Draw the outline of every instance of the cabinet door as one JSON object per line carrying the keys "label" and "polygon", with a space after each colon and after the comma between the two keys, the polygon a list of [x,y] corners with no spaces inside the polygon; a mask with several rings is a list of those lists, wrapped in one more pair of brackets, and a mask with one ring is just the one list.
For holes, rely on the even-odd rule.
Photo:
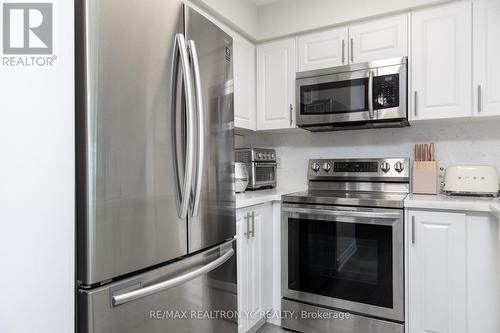
{"label": "cabinet door", "polygon": [[472,35],[471,18],[471,3],[463,1],[415,12],[412,16],[412,53],[411,61],[412,93],[410,98],[413,103],[412,109],[413,119],[429,119],[462,117],[471,115],[471,68],[472,64],[471,53]]}
{"label": "cabinet door", "polygon": [[[243,213],[238,212],[237,216],[236,227],[237,251],[237,273],[238,311],[242,314],[248,312],[247,299],[248,287],[248,268],[246,264],[248,262],[247,258],[248,252],[248,243],[245,238],[246,238],[245,234],[247,229],[247,223],[246,218],[243,217]],[[238,322],[238,333],[243,333],[247,331],[248,324],[245,315],[240,315]]]}
{"label": "cabinet door", "polygon": [[261,320],[260,314],[262,313],[262,290],[261,259],[262,255],[261,250],[261,242],[262,238],[261,234],[262,216],[254,210],[251,213],[255,214],[250,219],[252,234],[249,240],[248,255],[248,268],[249,272],[248,276],[249,280],[248,287],[248,309],[250,312],[251,316],[248,321],[249,322],[248,331]]}
{"label": "cabinet door", "polygon": [[409,321],[410,333],[422,333],[426,332],[443,333],[466,333],[466,263],[465,214],[415,211],[409,211],[410,223],[408,242],[409,246]]}
{"label": "cabinet door", "polygon": [[474,44],[474,85],[473,87],[475,104],[473,108],[475,115],[500,115],[500,9],[500,2],[497,0],[483,0],[474,2],[473,38]]}
{"label": "cabinet door", "polygon": [[295,109],[294,105],[295,93],[294,89],[295,85],[296,58],[295,53],[295,38],[286,39],[260,45],[257,48],[257,130],[263,130],[291,128],[295,126]]}
{"label": "cabinet door", "polygon": [[407,14],[398,16],[382,19],[354,25],[349,28],[350,63],[354,63],[365,62],[382,59],[400,57],[407,55],[407,40],[408,18]]}
{"label": "cabinet door", "polygon": [[256,118],[255,65],[255,46],[251,43],[240,37],[233,38],[234,70],[234,109],[235,127],[250,130],[256,130]]}
{"label": "cabinet door", "polygon": [[298,72],[305,71],[314,70],[342,65],[348,63],[347,45],[348,33],[348,28],[340,28],[321,32],[302,35],[297,37],[298,57]]}
{"label": "cabinet door", "polygon": [[253,210],[255,214],[255,238],[256,244],[259,248],[260,258],[259,257],[260,267],[260,273],[261,303],[261,307],[264,313],[273,309],[273,294],[274,262],[275,256],[274,252],[273,225],[274,221],[273,220],[273,204],[263,204],[255,207]]}

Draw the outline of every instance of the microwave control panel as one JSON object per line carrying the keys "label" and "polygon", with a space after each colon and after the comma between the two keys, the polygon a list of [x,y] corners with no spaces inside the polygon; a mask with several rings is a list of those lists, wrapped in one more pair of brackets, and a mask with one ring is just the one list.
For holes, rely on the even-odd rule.
{"label": "microwave control panel", "polygon": [[399,106],[399,74],[394,74],[390,75],[379,76],[374,78],[373,92],[374,104],[374,109],[381,109],[397,107]]}

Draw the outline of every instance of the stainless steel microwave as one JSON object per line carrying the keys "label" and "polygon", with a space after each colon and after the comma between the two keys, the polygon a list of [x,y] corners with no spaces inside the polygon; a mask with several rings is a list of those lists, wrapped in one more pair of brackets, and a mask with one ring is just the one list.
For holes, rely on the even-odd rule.
{"label": "stainless steel microwave", "polygon": [[387,127],[398,127],[409,126],[407,102],[407,58],[403,57],[324,69],[297,73],[296,81],[297,111],[297,123],[299,127],[312,131],[321,131]]}

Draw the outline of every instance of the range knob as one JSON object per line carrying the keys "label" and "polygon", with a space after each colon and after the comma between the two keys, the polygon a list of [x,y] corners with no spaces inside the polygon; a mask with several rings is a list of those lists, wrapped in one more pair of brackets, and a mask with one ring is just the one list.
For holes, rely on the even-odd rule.
{"label": "range knob", "polygon": [[329,172],[331,169],[331,164],[327,162],[325,162],[322,167],[324,171]]}
{"label": "range knob", "polygon": [[387,173],[390,169],[390,164],[387,162],[383,162],[380,167],[383,172]]}
{"label": "range knob", "polygon": [[404,164],[401,162],[397,162],[395,165],[395,170],[399,173],[401,173],[404,169]]}
{"label": "range knob", "polygon": [[315,162],[313,164],[312,162],[311,168],[314,172],[318,172],[320,170],[320,166],[319,163]]}
{"label": "range knob", "polygon": [[259,152],[257,155],[257,156],[260,160],[263,156],[263,154]]}

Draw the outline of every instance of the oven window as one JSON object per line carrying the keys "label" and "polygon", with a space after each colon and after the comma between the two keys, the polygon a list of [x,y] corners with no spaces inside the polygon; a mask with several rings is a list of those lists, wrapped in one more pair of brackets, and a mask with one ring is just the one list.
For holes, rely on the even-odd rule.
{"label": "oven window", "polygon": [[393,307],[392,227],[383,225],[340,222],[289,218],[288,223],[288,289],[345,300],[389,308]]}
{"label": "oven window", "polygon": [[261,182],[266,181],[274,181],[274,175],[275,175],[274,171],[274,167],[259,166],[255,166],[255,173],[256,173],[255,177],[256,181]]}
{"label": "oven window", "polygon": [[323,114],[332,114],[368,111],[368,100],[367,96],[368,86],[368,79],[358,79],[309,85],[300,87],[300,111],[302,115]]}

